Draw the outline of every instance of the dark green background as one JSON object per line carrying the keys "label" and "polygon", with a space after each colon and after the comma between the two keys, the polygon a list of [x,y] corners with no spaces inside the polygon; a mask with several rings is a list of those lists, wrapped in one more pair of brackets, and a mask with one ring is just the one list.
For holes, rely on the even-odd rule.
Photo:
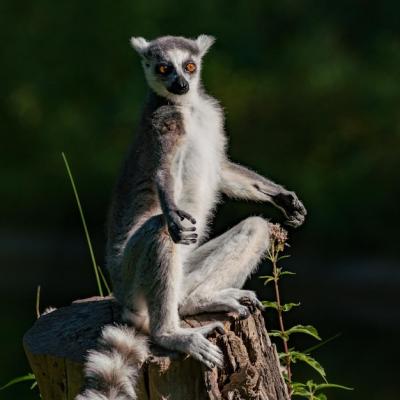
{"label": "dark green background", "polygon": [[[0,226],[1,276],[1,343],[0,384],[29,370],[21,344],[22,335],[34,321],[35,286],[42,284],[42,305],[64,306],[74,299],[97,293],[81,225],[60,153],[64,150],[69,157],[94,241],[97,258],[103,264],[104,222],[111,189],[121,160],[133,134],[146,89],[138,58],[129,45],[129,37],[136,34],[150,39],[165,34],[197,35],[204,32],[216,36],[217,42],[205,59],[203,76],[207,90],[220,100],[226,111],[231,157],[298,192],[310,212],[305,226],[290,235],[292,258],[284,264],[299,274],[287,280],[283,290],[285,300],[302,301],[302,307],[291,312],[289,321],[315,324],[325,339],[341,331],[341,336],[313,354],[326,368],[330,381],[355,387],[355,392],[331,391],[328,399],[396,399],[398,395],[397,338],[400,333],[398,290],[400,282],[398,244],[399,207],[400,89],[400,2],[393,1],[200,1],[196,2],[160,1],[7,1],[0,2],[1,108],[0,176],[1,220]],[[215,235],[250,214],[261,214],[280,220],[270,206],[228,202],[216,213]],[[23,385],[0,393],[0,399],[31,399],[39,397]],[[271,298],[271,292],[261,286],[258,291],[260,298]],[[298,370],[299,376],[316,377],[308,370]],[[273,324],[272,313],[268,313],[267,324]],[[266,264],[261,267],[263,274],[269,270]],[[311,344],[299,341],[299,347]]]}

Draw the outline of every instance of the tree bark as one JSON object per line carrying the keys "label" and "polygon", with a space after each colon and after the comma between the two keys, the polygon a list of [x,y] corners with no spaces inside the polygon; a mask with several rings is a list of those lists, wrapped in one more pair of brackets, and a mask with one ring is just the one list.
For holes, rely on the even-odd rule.
{"label": "tree bark", "polygon": [[[225,357],[225,368],[209,371],[191,357],[183,355],[169,357],[165,351],[155,346],[151,347],[151,355],[142,368],[137,390],[139,394],[138,400],[215,400],[219,399],[228,400],[289,400],[285,383],[280,372],[277,353],[267,334],[261,312],[253,309],[250,317],[245,320],[239,320],[232,314],[203,314],[182,320],[183,326],[200,326],[216,320],[223,322],[226,332],[222,335],[217,333],[210,337],[211,341],[219,346]],[[109,298],[93,298],[75,302],[71,305],[41,316],[24,336],[24,349],[36,378],[43,400],[73,400],[78,393],[84,381],[82,371],[87,350],[95,348],[97,340],[104,325],[120,321],[120,310],[115,301]]]}

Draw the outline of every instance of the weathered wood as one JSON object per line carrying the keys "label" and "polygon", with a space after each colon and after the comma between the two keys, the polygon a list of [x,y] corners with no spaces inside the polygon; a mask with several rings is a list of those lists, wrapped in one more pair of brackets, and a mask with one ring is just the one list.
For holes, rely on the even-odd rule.
{"label": "weathered wood", "polygon": [[[216,320],[223,322],[227,333],[211,335],[210,340],[221,348],[225,357],[225,369],[209,371],[201,364],[190,357],[182,355],[168,357],[166,352],[159,348],[153,346],[151,355],[143,367],[138,386],[139,400],[215,400],[219,399],[234,400],[244,399],[255,400],[289,400],[287,390],[279,369],[279,364],[275,346],[271,344],[264,325],[263,317],[258,310],[252,310],[251,316],[245,320],[238,320],[233,314],[204,314],[182,321],[183,326],[200,326]],[[83,301],[79,301],[40,317],[24,337],[24,347],[44,400],[73,400],[83,383],[82,368],[87,350],[95,348],[102,326],[120,320],[120,311],[118,306],[112,299],[92,298]]]}

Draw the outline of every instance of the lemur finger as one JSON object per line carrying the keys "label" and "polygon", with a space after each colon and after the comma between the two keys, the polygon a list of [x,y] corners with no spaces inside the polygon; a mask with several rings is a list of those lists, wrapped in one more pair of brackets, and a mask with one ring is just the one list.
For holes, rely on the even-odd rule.
{"label": "lemur finger", "polygon": [[189,240],[184,239],[180,241],[179,244],[190,245],[190,244],[194,244],[198,241],[195,239],[187,239]]}
{"label": "lemur finger", "polygon": [[193,233],[191,234],[184,234],[182,237],[182,239],[186,240],[189,239],[197,239],[198,235],[199,234]]}
{"label": "lemur finger", "polygon": [[210,357],[211,361],[213,361],[216,366],[222,367],[224,364],[224,359],[223,354],[219,348],[217,346],[213,345],[206,350],[205,351],[206,355]]}
{"label": "lemur finger", "polygon": [[[205,347],[199,347],[190,352],[193,358],[194,358],[201,362],[211,369],[216,366],[223,367],[223,356],[219,349],[213,344],[209,343],[209,346]],[[217,350],[213,349],[216,348]]]}
{"label": "lemur finger", "polygon": [[199,352],[203,359],[214,364],[214,366],[217,366],[222,367],[224,363],[224,360],[223,355],[219,348],[214,345],[210,343],[211,347],[210,345],[208,348],[203,349],[199,349]]}
{"label": "lemur finger", "polygon": [[206,354],[213,358],[213,361],[218,364],[222,364],[224,360],[223,355],[220,349],[211,343],[209,342],[206,344],[204,344],[199,347],[199,352],[202,353]]}
{"label": "lemur finger", "polygon": [[212,323],[211,323],[201,327],[195,328],[194,328],[196,331],[204,336],[206,336],[214,332],[214,331],[218,331],[220,333],[225,333],[224,326],[221,322],[217,321]]}
{"label": "lemur finger", "polygon": [[225,334],[225,329],[223,324],[222,323],[219,325],[215,327],[217,328],[215,328],[217,332],[221,334]]}
{"label": "lemur finger", "polygon": [[300,225],[302,224],[297,221],[298,220],[292,219],[288,219],[288,220],[284,222],[284,224],[295,228],[299,226]]}
{"label": "lemur finger", "polygon": [[196,231],[196,227],[194,226],[190,226],[192,227],[182,227],[181,230],[183,232],[191,232]]}
{"label": "lemur finger", "polygon": [[294,216],[292,218],[300,223],[300,224],[304,222],[305,218],[305,216],[299,212],[296,211],[294,214]]}
{"label": "lemur finger", "polygon": [[[212,331],[216,331],[221,334],[223,334],[225,333],[224,324],[218,321],[219,322],[215,322],[211,324],[209,325],[211,325],[210,329],[212,329]],[[211,333],[211,331],[209,332]]]}
{"label": "lemur finger", "polygon": [[294,204],[297,210],[300,214],[305,215],[307,214],[307,211],[304,206],[300,200],[296,198]]}
{"label": "lemur finger", "polygon": [[196,224],[196,220],[189,214],[184,211],[180,210],[177,212],[182,221],[185,219],[186,219],[192,223],[192,224]]}
{"label": "lemur finger", "polygon": [[209,360],[202,355],[197,355],[199,356],[194,357],[204,364],[209,370],[212,370],[216,365],[215,363]]}
{"label": "lemur finger", "polygon": [[184,234],[181,238],[181,242],[183,241],[187,241],[191,244],[195,243],[197,242],[197,238],[193,237],[188,237],[185,235]]}
{"label": "lemur finger", "polygon": [[243,306],[239,306],[241,307],[238,309],[239,318],[241,319],[245,319],[249,318],[250,314],[250,312],[247,307]]}
{"label": "lemur finger", "polygon": [[261,302],[262,301],[259,301],[256,295],[253,291],[242,291],[244,292],[244,296],[240,299],[241,305],[242,303],[242,299],[248,298],[247,299],[251,301],[252,306],[253,306],[261,310],[262,311],[264,311],[265,308]]}
{"label": "lemur finger", "polygon": [[286,222],[285,220],[285,224],[290,226],[297,227],[301,225],[304,221],[305,219],[304,215],[303,215],[296,211]]}

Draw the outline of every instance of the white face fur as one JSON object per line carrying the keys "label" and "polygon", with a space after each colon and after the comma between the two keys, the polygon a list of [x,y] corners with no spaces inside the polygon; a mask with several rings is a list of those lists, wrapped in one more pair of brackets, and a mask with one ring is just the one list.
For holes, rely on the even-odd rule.
{"label": "white face fur", "polygon": [[149,42],[142,38],[131,38],[131,44],[142,57],[142,63],[147,81],[150,87],[156,94],[169,99],[177,103],[186,102],[195,96],[199,87],[201,64],[202,58],[214,41],[213,37],[204,35],[200,35],[196,40],[192,40],[179,37],[162,37],[151,42]]}

